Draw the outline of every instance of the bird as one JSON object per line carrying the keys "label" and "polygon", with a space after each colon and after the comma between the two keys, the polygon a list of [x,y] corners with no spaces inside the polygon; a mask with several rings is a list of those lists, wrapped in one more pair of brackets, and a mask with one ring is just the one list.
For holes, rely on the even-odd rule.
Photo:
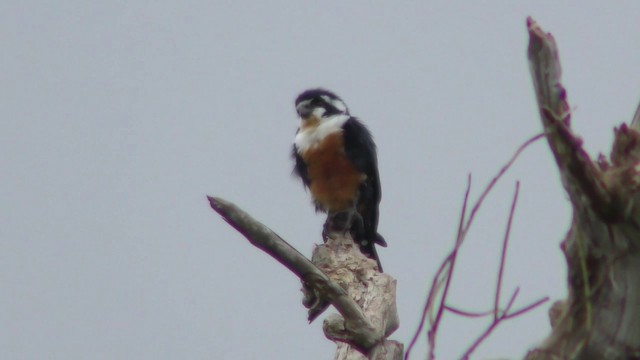
{"label": "bird", "polygon": [[324,226],[323,235],[326,239],[328,233],[338,230],[349,231],[354,241],[364,255],[376,261],[379,271],[382,272],[382,266],[374,244],[387,247],[385,239],[377,232],[379,217],[379,206],[381,199],[381,193],[376,146],[370,132],[362,122],[351,115],[345,102],[333,92],[322,88],[313,88],[300,93],[295,100],[295,108],[300,121],[295,137],[292,153],[295,163],[293,173],[301,179],[305,188],[309,189],[317,212],[327,212],[327,219]]}

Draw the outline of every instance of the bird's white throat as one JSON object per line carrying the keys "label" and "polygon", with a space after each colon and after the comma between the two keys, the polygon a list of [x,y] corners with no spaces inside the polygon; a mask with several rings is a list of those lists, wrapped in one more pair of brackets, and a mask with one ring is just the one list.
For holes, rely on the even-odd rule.
{"label": "bird's white throat", "polygon": [[301,154],[307,150],[319,144],[324,138],[333,133],[341,131],[344,124],[350,117],[347,115],[342,114],[340,115],[335,115],[321,119],[318,125],[304,128],[301,126],[295,138],[295,145],[299,154]]}

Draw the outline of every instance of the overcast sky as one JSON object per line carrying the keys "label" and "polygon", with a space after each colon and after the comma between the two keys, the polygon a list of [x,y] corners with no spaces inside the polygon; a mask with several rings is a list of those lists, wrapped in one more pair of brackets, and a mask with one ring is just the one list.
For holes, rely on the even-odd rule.
{"label": "overcast sky", "polygon": [[[323,216],[314,212],[308,195],[291,173],[290,148],[298,122],[293,106],[294,97],[305,88],[322,86],[335,91],[370,128],[378,145],[383,196],[379,230],[390,246],[379,251],[385,271],[397,279],[401,327],[392,337],[407,344],[413,333],[433,274],[452,246],[467,177],[473,173],[473,200],[520,144],[541,130],[526,58],[526,18],[529,14],[556,37],[564,70],[564,81],[574,113],[573,124],[591,154],[609,150],[613,127],[630,120],[640,98],[640,3],[633,1],[528,1],[411,2],[359,0],[324,2],[300,1],[241,2],[225,1],[1,1],[0,8],[0,359],[331,359],[335,346],[322,335],[321,319],[308,326],[297,279],[282,266],[252,246],[209,209],[205,194],[220,196],[237,203],[308,256],[320,237]],[[507,261],[503,298],[520,285],[517,307],[549,295],[553,300],[566,297],[566,268],[558,245],[568,229],[571,213],[547,144],[542,141],[530,146],[486,201],[461,253],[450,298],[451,304],[472,312],[491,309],[501,242],[516,179],[522,183]],[[478,359],[520,357],[549,333],[547,305],[501,326],[476,352]],[[445,316],[440,334],[437,359],[455,359],[482,332],[488,321]],[[423,336],[414,358],[424,358],[426,348]]]}

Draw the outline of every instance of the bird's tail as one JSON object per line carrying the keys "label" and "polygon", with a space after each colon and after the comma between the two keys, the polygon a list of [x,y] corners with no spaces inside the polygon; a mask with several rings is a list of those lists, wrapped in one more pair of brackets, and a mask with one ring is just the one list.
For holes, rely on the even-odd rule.
{"label": "bird's tail", "polygon": [[383,236],[378,233],[377,232],[375,236],[375,240],[374,242],[379,245],[383,247],[387,247],[387,244]]}
{"label": "bird's tail", "polygon": [[379,270],[382,274],[383,270],[375,245],[375,244],[379,244],[381,246],[386,247],[387,245],[384,239],[380,234],[376,234],[373,241],[369,239],[354,239],[358,244],[361,251],[364,255],[376,261]]}

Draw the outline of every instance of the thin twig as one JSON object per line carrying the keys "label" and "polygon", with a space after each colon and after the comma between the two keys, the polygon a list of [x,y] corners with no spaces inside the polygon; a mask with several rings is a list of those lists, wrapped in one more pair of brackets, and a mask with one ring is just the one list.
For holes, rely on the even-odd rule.
{"label": "thin twig", "polygon": [[475,317],[482,317],[487,316],[493,314],[493,310],[489,310],[484,312],[471,312],[463,310],[453,307],[449,305],[445,305],[445,310],[461,316],[474,318]]}
{"label": "thin twig", "polygon": [[545,135],[543,132],[534,136],[528,140],[519,147],[516,152],[511,158],[500,170],[496,176],[492,179],[483,192],[477,201],[471,212],[471,214],[464,229],[464,236],[469,229],[475,216],[475,214],[483,203],[484,199],[489,193],[497,182],[512,165],[522,152],[524,150],[530,145],[536,141],[544,137]]}
{"label": "thin twig", "polygon": [[532,310],[550,299],[546,297],[526,306],[519,310],[509,313],[510,310],[519,292],[519,288],[516,288],[509,301],[504,311],[496,318],[492,322],[467,350],[461,359],[468,359],[471,355],[479,346],[495,329],[502,321],[514,318]]}
{"label": "thin twig", "polygon": [[493,321],[490,325],[474,342],[461,357],[461,359],[467,360],[470,356],[476,349],[493,331],[498,325],[500,321]]}
{"label": "thin twig", "polygon": [[409,345],[405,354],[405,360],[408,360],[420,334],[424,327],[427,316],[434,306],[436,296],[441,284],[440,280],[442,274],[446,272],[446,279],[443,292],[436,310],[437,312],[436,316],[427,332],[427,338],[429,346],[429,359],[435,359],[435,344],[436,336],[442,316],[446,306],[446,301],[449,287],[453,273],[458,251],[463,243],[469,229],[478,210],[486,197],[493,188],[497,182],[512,165],[521,153],[531,144],[545,136],[546,134],[542,133],[534,136],[521,145],[507,163],[503,166],[495,177],[489,183],[474,205],[468,218],[465,223],[468,200],[471,184],[471,175],[468,176],[468,182],[461,213],[455,245],[449,254],[442,263],[438,271],[434,277],[423,311],[419,325]]}
{"label": "thin twig", "polygon": [[430,348],[429,359],[435,359],[435,347],[436,337],[440,322],[444,312],[444,307],[450,286],[457,257],[458,251],[463,242],[465,233],[461,232],[464,224],[469,195],[471,187],[471,173],[468,176],[468,184],[459,223],[458,234],[454,250],[448,260],[448,265],[446,268],[447,273],[446,280],[437,310],[437,315],[431,327],[427,333],[429,346]]}
{"label": "thin twig", "polygon": [[517,287],[516,288],[514,291],[505,308],[504,313],[505,314],[509,313],[510,310],[514,303],[516,298],[519,293],[520,289],[521,288]]}
{"label": "thin twig", "polygon": [[512,220],[515,212],[515,206],[517,202],[519,191],[519,182],[516,182],[516,188],[513,199],[503,243],[500,266],[498,277],[498,281],[494,298],[494,318],[492,323],[476,340],[467,350],[461,359],[468,359],[469,357],[475,350],[493,331],[503,319],[503,318],[510,310],[519,292],[519,288],[516,288],[509,301],[504,311],[500,313],[499,308],[499,302],[500,292],[504,268],[505,257],[506,253]]}
{"label": "thin twig", "polygon": [[494,298],[494,321],[499,316],[499,310],[500,296],[504,271],[506,255],[510,233],[512,223],[519,192],[520,183],[517,180],[516,184],[516,188],[511,207],[502,247],[500,265],[495,295]]}
{"label": "thin twig", "polygon": [[521,315],[529,311],[530,311],[546,302],[549,300],[549,297],[544,297],[518,310],[508,314],[505,314],[504,319],[510,319]]}
{"label": "thin twig", "polygon": [[[450,265],[452,260],[454,259],[457,252],[458,245],[458,241],[456,241],[456,245],[452,251],[442,263],[432,282],[429,293],[426,300],[419,326],[410,342],[404,357],[405,360],[409,359],[411,352],[416,343],[418,338],[424,327],[427,316],[430,310],[432,309],[435,298],[439,288],[438,284],[440,283],[441,275],[448,267],[449,271],[446,280],[450,279]],[[471,176],[469,173],[468,178],[467,186],[464,198],[458,229],[458,234],[460,234],[464,223],[465,217],[471,185]]]}
{"label": "thin twig", "polygon": [[489,327],[481,334],[467,350],[461,359],[467,359],[477,348],[493,331],[503,320],[509,319],[522,314],[538,306],[548,299],[548,298],[543,299],[544,301],[539,301],[513,313],[509,313],[520,290],[519,287],[516,288],[509,300],[504,310],[500,312],[500,296],[504,271],[506,255],[511,228],[519,193],[519,182],[516,182],[516,188],[514,194],[504,237],[503,242],[500,265],[494,300],[493,320]]}

